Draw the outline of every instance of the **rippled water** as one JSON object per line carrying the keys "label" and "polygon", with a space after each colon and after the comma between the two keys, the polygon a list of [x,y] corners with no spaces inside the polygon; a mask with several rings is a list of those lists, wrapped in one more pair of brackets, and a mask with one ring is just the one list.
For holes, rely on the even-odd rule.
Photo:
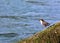
{"label": "rippled water", "polygon": [[52,24],[53,23],[54,23],[58,21],[60,21],[60,0],[51,0],[53,1],[49,0],[0,0],[0,43],[13,43],[14,41],[14,43],[19,40],[30,36],[36,33],[37,32],[38,32],[44,29],[44,27],[40,24],[39,19],[42,18],[46,20],[47,21]]}

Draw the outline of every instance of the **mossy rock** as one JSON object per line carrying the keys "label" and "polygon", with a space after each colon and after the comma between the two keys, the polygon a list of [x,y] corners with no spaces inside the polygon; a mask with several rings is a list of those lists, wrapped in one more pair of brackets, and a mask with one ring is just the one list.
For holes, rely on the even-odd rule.
{"label": "mossy rock", "polygon": [[17,42],[20,43],[60,43],[60,22],[58,22],[50,26],[44,30],[40,32],[38,32],[32,36],[27,38]]}

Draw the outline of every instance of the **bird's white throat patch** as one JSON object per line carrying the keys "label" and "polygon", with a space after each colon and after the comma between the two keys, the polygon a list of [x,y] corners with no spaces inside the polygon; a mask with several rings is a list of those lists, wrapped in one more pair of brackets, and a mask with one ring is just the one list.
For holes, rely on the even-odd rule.
{"label": "bird's white throat patch", "polygon": [[40,20],[41,25],[42,23],[42,21]]}

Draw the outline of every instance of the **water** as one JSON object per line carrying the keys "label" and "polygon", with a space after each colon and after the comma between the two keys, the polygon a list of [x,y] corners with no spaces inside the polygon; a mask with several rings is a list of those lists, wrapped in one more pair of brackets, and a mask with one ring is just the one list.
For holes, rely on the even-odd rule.
{"label": "water", "polygon": [[[14,41],[14,43],[18,41],[19,40],[23,39],[32,35],[35,33],[40,31],[44,29],[42,25],[40,24],[39,19],[42,18],[49,22],[50,24],[51,22],[51,24],[56,22],[60,20],[60,0],[51,0],[53,1],[49,0],[0,0],[0,43],[13,43]],[[15,33],[13,35],[9,33]]]}

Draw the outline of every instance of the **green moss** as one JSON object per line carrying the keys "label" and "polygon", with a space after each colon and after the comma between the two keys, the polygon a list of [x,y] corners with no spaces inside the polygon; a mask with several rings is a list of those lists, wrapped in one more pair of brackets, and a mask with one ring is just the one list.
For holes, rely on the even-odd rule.
{"label": "green moss", "polygon": [[23,40],[22,40],[17,43],[60,43],[60,22],[59,22],[57,23],[56,23],[51,26],[40,32],[38,32],[32,36]]}

